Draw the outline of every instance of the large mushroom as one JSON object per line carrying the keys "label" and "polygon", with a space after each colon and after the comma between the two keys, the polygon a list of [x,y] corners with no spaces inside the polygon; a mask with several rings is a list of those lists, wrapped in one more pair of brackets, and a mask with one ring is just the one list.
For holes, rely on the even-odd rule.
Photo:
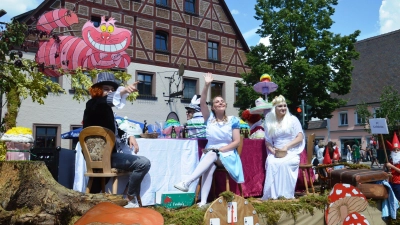
{"label": "large mushroom", "polygon": [[350,214],[344,219],[343,224],[344,225],[370,225],[369,222],[364,215],[363,215],[359,213],[355,212]]}
{"label": "large mushroom", "polygon": [[328,225],[332,225],[341,222],[345,219],[348,214],[355,212],[359,212],[365,210],[368,204],[365,197],[358,188],[348,184],[337,183],[332,189],[328,197],[328,205],[325,211],[325,219]]}

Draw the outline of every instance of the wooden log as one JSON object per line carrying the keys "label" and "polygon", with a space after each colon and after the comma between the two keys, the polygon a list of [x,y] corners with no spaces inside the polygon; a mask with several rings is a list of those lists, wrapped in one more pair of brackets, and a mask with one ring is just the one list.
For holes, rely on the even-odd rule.
{"label": "wooden log", "polygon": [[101,202],[110,202],[122,206],[128,203],[122,197],[122,195],[102,194],[86,194],[68,189],[61,185],[54,179],[43,161],[0,161],[0,224],[23,224],[27,222],[30,224],[68,224],[71,220],[81,216],[91,208]]}

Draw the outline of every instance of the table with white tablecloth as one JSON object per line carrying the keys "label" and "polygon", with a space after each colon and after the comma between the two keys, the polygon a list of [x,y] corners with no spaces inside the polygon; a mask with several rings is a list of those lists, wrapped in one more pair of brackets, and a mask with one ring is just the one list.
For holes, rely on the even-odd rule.
{"label": "table with white tablecloth", "polygon": [[[186,178],[193,172],[197,165],[199,160],[198,155],[198,144],[196,139],[152,139],[138,138],[137,141],[140,149],[138,155],[147,157],[151,162],[151,168],[148,174],[145,176],[141,185],[141,198],[143,206],[150,205],[154,205],[155,203],[156,192],[175,192],[176,190],[173,185]],[[76,158],[75,173],[74,190],[78,191],[85,192],[86,185],[88,179],[83,175],[86,171],[86,165],[78,143]],[[128,176],[118,177],[118,190],[117,194],[122,194],[128,181]],[[195,192],[197,182],[193,182],[189,188],[189,192]],[[106,186],[106,192],[111,192],[112,188],[111,181]],[[132,151],[125,153],[134,154]]]}

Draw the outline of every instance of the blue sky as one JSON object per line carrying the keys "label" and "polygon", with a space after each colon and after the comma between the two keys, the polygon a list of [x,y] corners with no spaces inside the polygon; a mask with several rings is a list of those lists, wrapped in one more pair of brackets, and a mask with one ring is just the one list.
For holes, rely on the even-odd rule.
{"label": "blue sky", "polygon": [[[332,32],[346,35],[351,33],[358,29],[362,31],[358,39],[360,40],[399,29],[400,29],[400,0],[339,0],[339,3],[336,7],[336,12],[332,18],[335,22],[331,29]],[[260,37],[255,32],[261,23],[254,18],[256,0],[225,0],[248,45],[253,46],[260,42]],[[0,18],[1,22],[8,22],[10,18],[37,7],[43,0],[1,0],[0,9],[6,10],[7,14]]]}

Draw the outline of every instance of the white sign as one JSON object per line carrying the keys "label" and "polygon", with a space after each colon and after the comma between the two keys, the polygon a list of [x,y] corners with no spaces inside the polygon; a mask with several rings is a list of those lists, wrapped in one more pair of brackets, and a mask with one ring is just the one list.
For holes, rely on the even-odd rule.
{"label": "white sign", "polygon": [[375,118],[373,119],[369,119],[370,129],[371,127],[371,133],[374,134],[389,134],[387,125],[386,120],[385,118]]}

